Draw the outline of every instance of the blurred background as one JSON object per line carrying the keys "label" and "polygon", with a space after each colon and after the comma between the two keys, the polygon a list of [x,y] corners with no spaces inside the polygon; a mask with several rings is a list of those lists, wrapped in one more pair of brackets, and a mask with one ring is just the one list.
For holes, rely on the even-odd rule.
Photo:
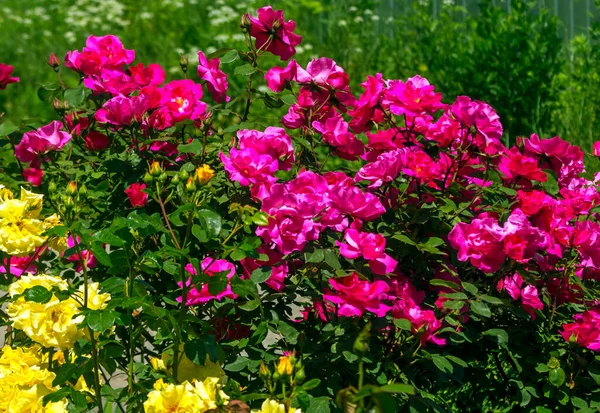
{"label": "blurred background", "polygon": [[[199,49],[209,53],[223,47],[244,47],[243,36],[239,29],[239,15],[267,4],[285,10],[285,18],[296,20],[298,33],[304,37],[296,58],[302,65],[317,56],[331,57],[350,74],[353,90],[357,94],[366,75],[381,72],[385,78],[403,79],[418,74],[429,79],[444,96],[447,103],[461,93],[488,102],[498,111],[506,131],[506,143],[514,143],[517,137],[535,132],[545,137],[558,135],[590,151],[592,142],[600,140],[600,49],[599,0],[270,0],[6,0],[0,1],[0,61],[14,65],[21,82],[0,93],[0,108],[11,121],[53,117],[52,107],[37,97],[40,86],[56,82],[56,76],[46,62],[51,51],[62,59],[67,50],[81,49],[88,35],[114,34],[121,38],[126,47],[136,49],[136,62],[161,63],[171,79],[182,77],[179,61],[181,52],[189,56],[190,66],[197,61],[196,53]],[[244,87],[240,81],[230,80],[232,88]],[[188,74],[195,79],[195,67],[190,67]],[[232,74],[232,67],[223,69]]]}

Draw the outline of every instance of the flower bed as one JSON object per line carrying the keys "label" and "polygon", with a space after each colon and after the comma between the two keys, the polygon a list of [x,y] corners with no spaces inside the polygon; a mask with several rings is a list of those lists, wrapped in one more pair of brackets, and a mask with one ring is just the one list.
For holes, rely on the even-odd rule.
{"label": "flower bed", "polygon": [[[240,19],[248,50],[222,49],[208,56],[198,51],[197,78],[184,58],[181,62],[183,79],[167,81],[162,67],[135,62],[135,53],[114,36],[90,36],[83,48],[49,60],[59,83],[40,88],[39,97],[53,103],[58,118],[45,125],[0,125],[14,158],[3,166],[0,193],[0,247],[8,329],[0,361],[0,388],[5,390],[0,412],[46,411],[245,412],[492,411],[595,411],[599,404],[600,369],[594,352],[600,350],[598,180],[585,171],[582,150],[559,138],[520,137],[517,146],[506,148],[500,118],[488,104],[463,96],[448,104],[427,80],[417,75],[405,81],[369,75],[359,96],[350,91],[348,74],[331,59],[318,57],[305,66],[291,59],[301,41],[293,21],[285,21],[282,11],[266,7]],[[247,90],[239,96],[228,96],[228,74],[247,78]],[[0,89],[18,81],[9,65],[0,66]],[[273,120],[253,113],[256,104],[272,109]],[[273,55],[288,63],[273,67]],[[114,379],[119,375],[127,377],[121,386]]]}

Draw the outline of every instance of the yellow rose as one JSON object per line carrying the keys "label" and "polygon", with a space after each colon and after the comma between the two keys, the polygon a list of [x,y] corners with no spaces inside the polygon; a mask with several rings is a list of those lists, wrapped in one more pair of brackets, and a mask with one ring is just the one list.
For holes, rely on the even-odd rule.
{"label": "yellow rose", "polygon": [[41,385],[37,385],[26,389],[20,389],[13,395],[12,400],[8,402],[8,407],[7,411],[11,413],[66,413],[67,411],[66,407],[67,405],[66,401],[54,402],[49,403],[45,406],[43,406],[43,397],[53,391]]}
{"label": "yellow rose", "polygon": [[61,278],[56,276],[52,276],[44,274],[32,275],[34,274],[22,275],[16,282],[15,280],[9,287],[8,292],[11,298],[17,295],[23,294],[26,290],[36,286],[42,286],[49,290],[57,286],[61,290],[68,290],[68,283]]}
{"label": "yellow rose", "polygon": [[198,396],[194,393],[193,388],[187,381],[180,385],[166,384],[161,380],[158,380],[153,387],[156,389],[150,392],[144,405],[144,411],[147,413],[160,413],[183,412],[195,413],[196,412],[204,412],[198,408],[202,402]]}
{"label": "yellow rose", "polygon": [[[203,365],[196,364],[189,359],[185,354],[183,346],[182,344],[180,347],[180,353],[177,379],[179,382],[197,380],[203,380],[209,377],[224,377],[225,373],[218,363],[213,363],[208,355],[207,355]],[[172,355],[165,353],[162,354],[161,361],[162,366],[167,366],[170,373],[172,370]]]}
{"label": "yellow rose", "polygon": [[43,304],[26,301],[22,296],[14,302],[8,304],[7,313],[14,328],[21,330],[31,339],[45,347],[57,347],[61,349],[70,348],[83,334],[83,330],[77,328],[84,318],[80,313],[79,304],[71,298],[61,302],[54,294],[49,302]]}
{"label": "yellow rose", "polygon": [[210,181],[213,178],[214,174],[214,170],[211,169],[208,165],[204,164],[196,169],[194,175],[193,180],[196,185],[204,185]]}
{"label": "yellow rose", "polygon": [[[278,401],[270,399],[266,399],[263,403],[260,410],[252,410],[252,413],[286,413],[285,405],[278,402]],[[290,408],[287,413],[302,413],[300,409],[294,409]]]}
{"label": "yellow rose", "polygon": [[[88,283],[88,295],[87,308],[94,310],[101,310],[106,308],[112,296],[108,293],[99,294],[99,283]],[[82,284],[79,288],[75,295],[79,302],[83,303],[84,299],[84,285]]]}
{"label": "yellow rose", "polygon": [[196,393],[201,401],[201,407],[199,411],[203,412],[217,408],[217,399],[226,402],[229,398],[224,392],[220,390],[220,379],[215,377],[209,377],[202,381],[193,381],[192,384]]}

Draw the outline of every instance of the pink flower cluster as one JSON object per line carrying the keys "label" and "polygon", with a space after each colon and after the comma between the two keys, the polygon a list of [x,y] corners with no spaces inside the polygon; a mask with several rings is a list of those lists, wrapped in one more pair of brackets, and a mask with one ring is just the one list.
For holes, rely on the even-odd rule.
{"label": "pink flower cluster", "polygon": [[600,351],[600,309],[592,309],[581,314],[577,314],[573,317],[576,322],[563,325],[563,329],[560,333],[566,341],[575,342],[579,345],[594,351]]}
{"label": "pink flower cluster", "polygon": [[[238,296],[231,291],[231,286],[228,281],[225,289],[214,295],[209,292],[209,284],[204,282],[198,282],[193,278],[199,274],[191,263],[184,268],[192,277],[188,278],[186,285],[187,290],[186,301],[186,305],[190,306],[202,304],[214,299],[219,300],[226,298],[234,299]],[[213,277],[218,274],[223,274],[229,282],[235,274],[235,266],[231,263],[225,260],[211,258],[207,257],[200,264],[204,276]],[[183,287],[183,282],[178,282],[179,287]],[[178,297],[177,301],[181,302],[183,297]]]}

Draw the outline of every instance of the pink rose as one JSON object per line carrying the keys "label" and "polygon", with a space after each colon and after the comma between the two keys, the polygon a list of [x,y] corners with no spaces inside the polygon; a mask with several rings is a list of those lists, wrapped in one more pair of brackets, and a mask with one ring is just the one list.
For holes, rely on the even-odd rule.
{"label": "pink rose", "polygon": [[379,317],[384,317],[390,311],[391,307],[383,302],[385,295],[389,290],[388,284],[383,281],[375,281],[371,282],[358,279],[358,274],[354,273],[352,275],[336,279],[328,280],[334,292],[323,294],[323,298],[339,306],[338,313],[339,316],[347,317],[362,316],[367,310]]}
{"label": "pink rose", "polygon": [[61,149],[65,144],[71,140],[72,136],[68,133],[60,130],[65,126],[60,121],[52,121],[51,123],[40,128],[35,131],[31,131],[24,134],[22,140],[15,148],[15,155],[21,162],[31,162],[51,151],[55,151]]}
{"label": "pink rose", "polygon": [[[230,280],[235,274],[235,266],[231,263],[225,260],[208,257],[201,262],[201,269],[204,274],[212,278],[217,274],[224,273],[228,281],[224,290],[219,292],[215,295],[211,294],[207,283],[196,283],[193,276],[197,275],[197,271],[192,264],[186,265],[185,270],[192,275],[186,282],[186,287],[190,287],[187,292],[186,301],[187,306],[199,305],[205,303],[214,299],[218,301],[227,298],[235,299],[237,296],[231,289]],[[183,287],[183,282],[178,282],[179,287]],[[182,297],[178,297],[176,301],[181,302]]]}
{"label": "pink rose", "polygon": [[458,223],[448,235],[448,239],[452,247],[458,250],[458,257],[459,261],[465,261],[470,260],[471,264],[483,271],[489,273],[497,271],[505,260],[504,246],[502,241],[504,236],[504,231],[499,225],[497,219],[487,217],[482,219],[475,219],[470,223]]}
{"label": "pink rose", "polygon": [[231,99],[226,95],[228,87],[227,75],[219,69],[220,59],[215,58],[208,61],[206,57],[202,51],[198,51],[199,64],[197,70],[198,76],[202,79],[206,81],[207,89],[215,101],[219,103],[224,101],[228,101]]}
{"label": "pink rose", "polygon": [[355,259],[361,257],[368,261],[371,269],[374,274],[385,275],[393,272],[398,262],[385,253],[385,249],[386,241],[385,237],[380,234],[361,232],[355,229],[347,229],[344,236],[345,244],[336,240],[336,244],[340,249],[340,254],[346,258],[351,259]]}
{"label": "pink rose", "polygon": [[14,70],[13,66],[2,63],[0,63],[0,90],[4,90],[8,84],[16,83],[20,81],[19,77],[14,77],[10,76]]}
{"label": "pink rose", "polygon": [[266,6],[257,10],[258,19],[248,14],[247,16],[251,22],[250,35],[256,39],[255,44],[256,49],[261,50],[266,50],[279,57],[283,60],[288,60],[296,53],[295,46],[300,44],[302,37],[294,33],[295,27],[295,22],[291,20],[284,22],[284,14],[283,10],[273,10],[271,6]]}
{"label": "pink rose", "polygon": [[143,184],[137,183],[132,183],[125,191],[125,192],[129,199],[131,204],[134,208],[138,207],[142,207],[146,205],[148,197],[148,194],[142,191],[146,188],[146,185],[142,183]]}

